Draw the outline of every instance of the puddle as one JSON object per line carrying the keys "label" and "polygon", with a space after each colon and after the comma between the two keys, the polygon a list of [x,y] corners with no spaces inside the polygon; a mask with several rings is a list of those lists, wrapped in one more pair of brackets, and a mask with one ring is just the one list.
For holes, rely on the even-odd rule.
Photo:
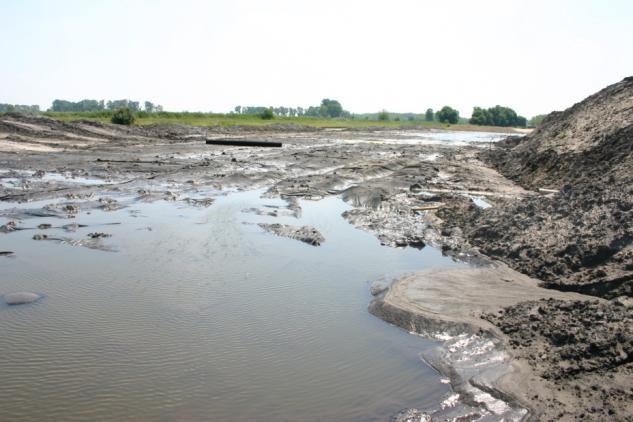
{"label": "puddle", "polygon": [[[126,419],[163,420],[322,420],[383,421],[402,408],[438,409],[452,400],[450,386],[418,356],[438,343],[410,335],[368,314],[371,281],[391,278],[424,268],[458,266],[435,249],[384,248],[373,235],[354,228],[339,215],[350,207],[334,196],[318,201],[300,201],[301,214],[279,212],[277,217],[241,211],[251,209],[284,210],[289,204],[279,199],[260,199],[261,192],[241,192],[217,197],[209,207],[193,207],[181,202],[127,200],[125,208],[107,212],[99,210],[79,211],[72,220],[49,217],[26,218],[20,223],[26,226],[80,224],[75,233],[59,229],[16,231],[0,235],[0,249],[16,252],[12,258],[0,260],[0,293],[25,290],[45,293],[43,301],[11,308],[0,307],[2,346],[0,395],[3,417],[11,420]],[[326,240],[318,247],[266,233],[256,223],[276,223],[316,227]],[[106,252],[64,243],[31,240],[35,233],[85,240],[95,230],[112,236],[101,240],[118,252]],[[3,203],[3,210],[25,206]]]}

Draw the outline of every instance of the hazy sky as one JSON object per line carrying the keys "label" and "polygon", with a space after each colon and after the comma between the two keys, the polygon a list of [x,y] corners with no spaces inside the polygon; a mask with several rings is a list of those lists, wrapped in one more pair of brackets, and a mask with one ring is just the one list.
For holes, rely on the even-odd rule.
{"label": "hazy sky", "polygon": [[0,102],[34,104],[48,108],[54,98],[77,100],[85,98],[150,100],[170,110],[230,111],[236,105],[317,105],[324,96],[337,99],[352,112],[372,112],[382,109],[419,112],[447,104],[456,107],[462,115],[470,116],[473,106],[508,105],[527,117],[566,107],[605,86],[633,74],[633,0],[533,0],[465,1],[227,0],[144,0],[0,0]]}

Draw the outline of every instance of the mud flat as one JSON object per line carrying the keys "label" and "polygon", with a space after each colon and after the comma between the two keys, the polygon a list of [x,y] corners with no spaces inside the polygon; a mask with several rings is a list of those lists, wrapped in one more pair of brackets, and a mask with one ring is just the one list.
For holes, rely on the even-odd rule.
{"label": "mud flat", "polygon": [[[456,393],[454,400],[461,404],[459,414],[463,417],[481,418],[490,417],[497,419],[512,420],[542,417],[540,406],[534,406],[533,394],[538,391],[542,400],[552,399],[556,392],[544,390],[546,386],[530,367],[514,359],[509,346],[510,338],[486,317],[505,313],[504,309],[527,300],[555,299],[561,301],[590,301],[589,297],[579,294],[559,292],[539,287],[537,281],[515,271],[500,263],[474,268],[424,271],[407,276],[394,282],[386,293],[372,302],[369,308],[371,313],[410,332],[440,340],[443,345],[423,355],[425,359],[450,379]],[[447,413],[432,414],[431,418],[448,417]]]}

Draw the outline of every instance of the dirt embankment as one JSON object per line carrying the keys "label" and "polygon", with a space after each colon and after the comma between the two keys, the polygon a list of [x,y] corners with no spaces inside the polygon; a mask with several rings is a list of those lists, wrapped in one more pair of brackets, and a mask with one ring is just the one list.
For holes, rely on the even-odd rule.
{"label": "dirt embankment", "polygon": [[[552,113],[539,129],[523,138],[510,138],[475,155],[480,159],[525,189],[526,193],[495,198],[493,207],[483,209],[470,202],[454,198],[435,212],[441,231],[439,242],[445,251],[457,256],[482,255],[500,260],[522,273],[536,279],[528,290],[517,294],[513,277],[479,276],[474,273],[460,285],[455,275],[438,279],[436,275],[423,273],[397,281],[385,295],[374,302],[370,309],[384,319],[413,331],[447,330],[436,322],[454,321],[453,328],[471,332],[478,327],[495,335],[514,358],[520,375],[507,373],[514,381],[503,385],[503,376],[489,386],[498,385],[497,396],[507,395],[531,409],[530,418],[537,420],[633,420],[633,300],[633,78],[628,78],[601,91],[563,112]],[[556,296],[557,291],[580,293],[579,298]],[[477,386],[476,374],[461,385]],[[451,361],[450,347],[444,356],[446,363]],[[438,293],[442,297],[436,301],[432,300]],[[496,287],[488,286],[497,279]]]}
{"label": "dirt embankment", "polygon": [[531,198],[471,217],[467,224],[471,229],[466,235],[472,243],[481,247],[485,253],[502,259],[523,272],[541,279],[549,287],[583,292],[609,298],[633,293],[633,76],[608,87],[563,112],[556,112],[549,115],[538,130],[520,140],[513,139],[500,143],[496,149],[482,154],[483,158],[505,175],[529,189],[548,188],[557,192],[543,198]]}
{"label": "dirt embankment", "polygon": [[632,303],[633,284],[633,78],[627,78],[589,97],[565,111],[550,114],[539,129],[522,139],[512,138],[500,143],[491,151],[484,151],[478,156],[502,173],[529,190],[549,189],[540,196],[526,196],[519,200],[506,200],[485,211],[467,205],[445,209],[439,213],[447,227],[460,230],[466,240],[484,254],[501,260],[523,273],[541,280],[544,287],[593,295],[611,300],[591,302],[572,302],[546,299],[521,303],[507,307],[499,313],[484,317],[509,336],[511,349],[548,383],[550,389],[559,392],[546,400],[535,393],[532,401],[545,420],[631,420],[633,416],[633,353],[630,346],[633,335]]}

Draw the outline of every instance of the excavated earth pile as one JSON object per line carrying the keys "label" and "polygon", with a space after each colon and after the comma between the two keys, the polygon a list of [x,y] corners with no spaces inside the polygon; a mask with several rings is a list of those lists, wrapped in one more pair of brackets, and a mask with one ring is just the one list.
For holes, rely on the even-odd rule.
{"label": "excavated earth pile", "polygon": [[582,292],[608,298],[632,294],[633,272],[633,78],[627,78],[621,82],[606,88],[563,112],[556,112],[549,115],[538,130],[519,141],[510,139],[491,152],[482,153],[483,157],[503,174],[529,189],[551,189],[557,192],[542,198],[531,198],[473,216],[467,236],[473,244],[481,246],[486,253],[501,259],[523,272],[541,279],[549,287]]}
{"label": "excavated earth pile", "polygon": [[538,418],[545,420],[633,420],[633,300],[633,82],[633,76],[600,91],[565,111],[551,113],[536,131],[522,139],[508,138],[489,151],[482,151],[480,158],[528,190],[539,191],[543,195],[503,201],[496,207],[483,210],[470,206],[455,207],[440,213],[448,227],[459,227],[468,242],[484,254],[501,260],[524,274],[540,279],[543,287],[592,295],[606,300],[572,302],[548,299],[520,303],[484,317],[502,330],[510,339],[510,349],[546,381],[546,390],[554,391],[553,395],[534,393],[532,401]]}

